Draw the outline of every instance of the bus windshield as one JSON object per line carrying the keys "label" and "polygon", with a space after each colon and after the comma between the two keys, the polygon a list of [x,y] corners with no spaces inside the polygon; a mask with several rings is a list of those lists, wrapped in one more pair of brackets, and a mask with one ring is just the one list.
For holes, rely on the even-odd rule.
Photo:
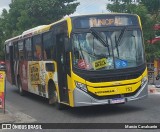
{"label": "bus windshield", "polygon": [[122,28],[124,29],[120,29],[112,31],[94,31],[94,34],[93,31],[81,33],[73,33],[72,37],[72,41],[73,49],[72,47],[73,53],[73,63],[74,67],[85,70],[101,70],[118,69],[136,67],[144,63],[144,52],[143,48],[141,30],[139,29],[130,29]]}

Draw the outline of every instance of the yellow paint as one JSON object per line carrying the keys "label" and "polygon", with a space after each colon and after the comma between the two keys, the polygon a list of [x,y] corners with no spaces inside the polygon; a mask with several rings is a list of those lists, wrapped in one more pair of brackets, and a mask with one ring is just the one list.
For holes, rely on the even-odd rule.
{"label": "yellow paint", "polygon": [[87,85],[88,91],[89,91],[94,94],[98,95],[99,96],[104,96],[111,95],[122,94],[131,93],[135,91],[136,91],[136,90],[141,84],[141,82],[137,82],[139,83],[129,85],[117,86],[111,87],[97,88],[92,87],[88,86]]}
{"label": "yellow paint", "polygon": [[93,83],[86,81],[86,84],[93,87],[99,87],[110,86],[114,86],[125,85],[131,83],[135,83],[141,81],[142,77],[143,76],[139,76],[138,78],[130,80],[114,81],[110,82],[97,83]]}
{"label": "yellow paint", "polygon": [[70,106],[74,106],[74,102],[73,91],[73,84],[74,82],[72,78],[68,75],[67,76],[68,88],[69,100],[69,104]]}
{"label": "yellow paint", "polygon": [[40,29],[39,29],[34,32],[34,35],[38,34],[49,31],[49,30],[51,26],[50,25],[46,25],[44,26]]}
{"label": "yellow paint", "polygon": [[137,15],[140,27],[142,30],[142,26],[140,17]]}
{"label": "yellow paint", "polygon": [[69,39],[70,37],[70,36],[72,29],[72,25],[71,18],[68,17],[67,19],[68,29]]}
{"label": "yellow paint", "polygon": [[0,94],[2,92],[3,94],[5,87],[5,72],[4,71],[0,71]]}

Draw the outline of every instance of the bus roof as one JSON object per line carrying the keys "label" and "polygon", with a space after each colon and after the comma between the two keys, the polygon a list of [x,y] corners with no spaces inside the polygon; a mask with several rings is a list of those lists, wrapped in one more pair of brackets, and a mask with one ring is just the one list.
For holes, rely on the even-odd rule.
{"label": "bus roof", "polygon": [[118,13],[114,12],[112,13],[99,13],[91,14],[87,14],[73,15],[68,16],[65,18],[70,17],[70,18],[79,17],[91,16],[104,15],[130,15],[137,16],[137,14],[123,13]]}
{"label": "bus roof", "polygon": [[63,22],[63,21],[69,19],[69,18],[82,17],[89,16],[104,15],[117,15],[115,14],[120,15],[133,15],[135,14],[121,13],[100,13],[98,14],[89,14],[79,15],[75,15],[67,16],[60,20],[55,22],[48,25],[41,25],[31,29],[25,31],[20,35],[9,39],[5,41],[5,44],[11,41],[13,41],[17,40],[21,38],[23,38],[34,35],[42,33],[50,30],[51,26],[52,26],[58,23]]}
{"label": "bus roof", "polygon": [[41,30],[42,30],[42,29],[47,27],[47,25],[41,25],[36,27],[35,27],[31,29],[27,30],[22,33],[22,36],[24,36],[31,33],[34,34],[36,31]]}
{"label": "bus roof", "polygon": [[20,38],[21,38],[22,35],[20,35],[9,39],[4,42],[6,43],[11,41],[18,40]]}

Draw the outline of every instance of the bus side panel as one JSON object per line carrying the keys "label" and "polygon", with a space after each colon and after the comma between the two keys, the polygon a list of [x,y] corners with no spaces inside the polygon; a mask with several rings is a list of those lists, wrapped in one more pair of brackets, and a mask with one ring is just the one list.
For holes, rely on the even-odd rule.
{"label": "bus side panel", "polygon": [[46,80],[47,73],[45,69],[45,62],[43,61],[31,61],[29,62],[28,63],[28,68],[27,73],[28,71],[27,75],[28,73],[28,91],[35,94],[42,96],[46,98],[48,97],[48,93],[46,89],[46,84],[48,87]]}
{"label": "bus side panel", "polygon": [[19,64],[19,73],[22,85],[23,90],[28,91],[28,78],[27,74],[28,68],[28,61],[20,61]]}
{"label": "bus side panel", "polygon": [[6,63],[6,76],[8,81],[12,84],[11,69],[10,66],[10,61],[6,60],[5,65]]}

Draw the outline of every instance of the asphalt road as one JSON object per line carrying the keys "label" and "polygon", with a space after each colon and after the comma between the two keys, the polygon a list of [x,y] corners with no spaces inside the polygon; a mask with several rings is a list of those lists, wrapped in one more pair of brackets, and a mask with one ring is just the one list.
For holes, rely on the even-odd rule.
{"label": "asphalt road", "polygon": [[25,96],[20,96],[16,87],[12,86],[8,83],[7,82],[6,93],[7,93],[6,100],[7,104],[11,105],[11,107],[18,111],[18,112],[23,113],[33,118],[33,121],[35,121],[39,123],[159,123],[160,121],[160,94],[155,94],[149,95],[147,99],[141,100],[134,102],[130,102],[125,104],[119,105],[113,105],[95,106],[89,107],[71,108],[67,108],[64,110],[58,110],[53,106],[48,104],[48,100],[38,96],[29,93]]}

